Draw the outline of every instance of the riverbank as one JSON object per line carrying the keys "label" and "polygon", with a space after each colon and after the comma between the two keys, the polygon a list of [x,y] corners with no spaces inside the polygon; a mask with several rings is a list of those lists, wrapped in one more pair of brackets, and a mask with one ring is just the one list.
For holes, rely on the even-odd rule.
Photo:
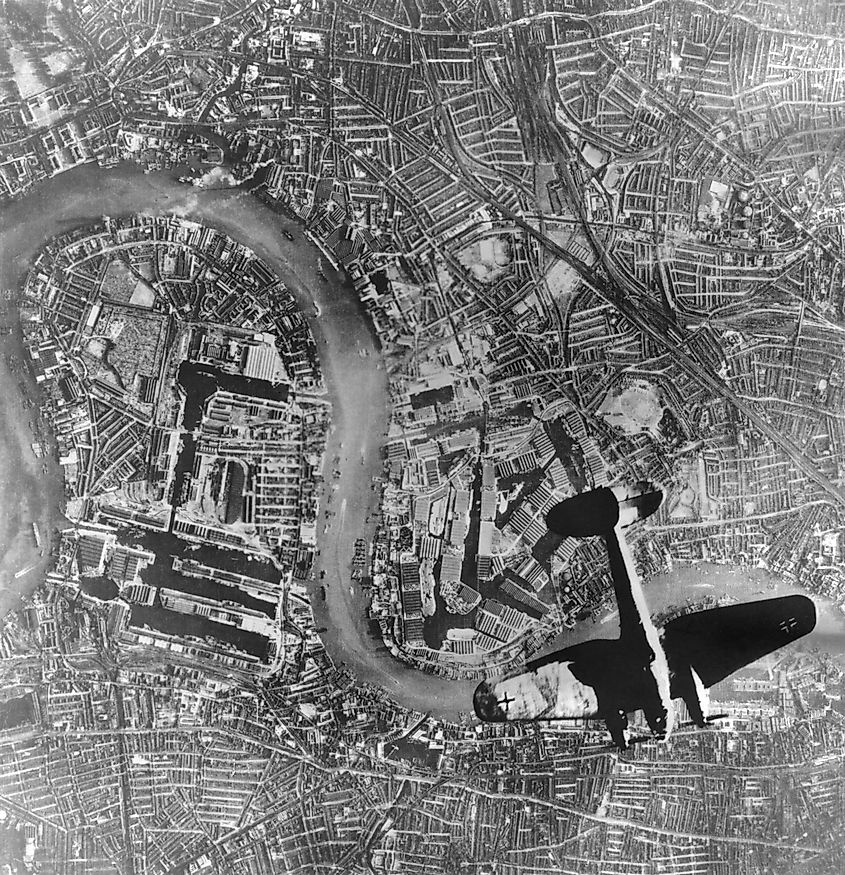
{"label": "riverbank", "polygon": [[[315,337],[334,419],[327,443],[327,473],[338,466],[342,474],[336,481],[329,477],[319,505],[318,542],[321,551],[316,570],[327,574],[309,585],[316,622],[331,658],[353,670],[360,681],[381,685],[404,706],[450,719],[470,710],[475,683],[450,681],[413,670],[392,657],[366,619],[367,599],[350,577],[355,538],[373,538],[378,498],[371,479],[382,471],[380,449],[389,420],[390,400],[387,374],[371,324],[358,298],[338,271],[326,268],[325,259],[294,220],[236,189],[203,190],[179,183],[173,173],[142,174],[134,165],[104,170],[90,164],[42,183],[25,199],[0,209],[0,287],[19,289],[33,258],[47,239],[69,229],[97,223],[104,214],[119,217],[136,213],[171,214],[212,226],[251,248],[272,268],[294,295]],[[62,519],[59,509],[63,491],[61,473],[53,460],[45,476],[29,447],[31,437],[20,405],[18,379],[0,360],[0,386],[6,406],[0,425],[0,484],[5,496],[0,518],[1,584],[34,555],[39,567],[0,594],[0,614],[13,610],[43,577],[48,558],[37,556],[29,518],[40,520],[43,537]],[[760,599],[797,590],[770,577],[760,584],[758,568],[749,573],[715,566],[678,566],[671,574],[645,582],[645,593],[653,612],[708,594],[727,593],[741,600]],[[586,623],[557,637],[554,649],[593,637],[613,637],[617,632],[611,620],[601,623]],[[820,602],[818,633],[829,628],[830,639],[816,645],[833,653],[836,642],[845,642],[845,621]],[[19,338],[0,338],[0,352],[12,351]],[[326,585],[326,601],[319,596],[320,586]],[[331,464],[336,455],[343,460],[339,466]],[[774,579],[776,590],[766,589]]]}
{"label": "riverbank", "polygon": [[[656,614],[670,608],[683,606],[689,600],[697,601],[709,596],[713,598],[728,596],[741,602],[761,600],[794,594],[809,595],[802,588],[784,581],[772,572],[762,568],[740,568],[703,562],[686,564],[676,563],[672,571],[644,580],[643,588],[650,612]],[[831,600],[812,595],[817,611],[817,625],[812,633],[792,646],[805,649],[817,647],[833,654],[845,654],[845,616]],[[564,630],[542,653],[550,652],[594,637],[614,638],[619,632],[616,611],[612,608],[593,622],[582,623],[572,630]]]}
{"label": "riverbank", "polygon": [[[177,173],[144,174],[132,164],[106,170],[88,164],[40,184],[27,197],[0,209],[0,266],[3,288],[20,288],[34,256],[51,236],[100,221],[103,215],[119,217],[140,213],[170,214],[209,225],[248,246],[272,268],[295,297],[317,342],[321,368],[333,410],[333,424],[327,442],[327,459],[342,456],[341,477],[333,485],[330,477],[321,500],[319,525],[320,569],[326,571],[326,579],[309,584],[317,626],[329,629],[322,637],[333,660],[345,663],[361,681],[382,685],[406,706],[452,718],[470,709],[472,684],[455,684],[407,668],[384,650],[381,640],[371,637],[366,616],[367,600],[359,587],[351,587],[351,563],[356,537],[372,537],[377,506],[379,494],[371,489],[372,477],[381,473],[381,446],[389,418],[390,402],[387,374],[372,327],[355,292],[308,239],[297,222],[238,189],[203,190],[177,182]],[[47,492],[61,481],[59,472],[16,486],[17,497],[29,492],[48,505]],[[43,577],[41,573],[17,589],[24,597]],[[323,533],[325,508],[335,511]],[[328,584],[326,602],[319,597],[319,584]],[[16,605],[3,605],[3,613]],[[283,237],[286,230],[294,239]]]}
{"label": "riverbank", "polygon": [[711,563],[685,564],[677,563],[672,571],[652,578],[645,586],[645,591],[652,613],[682,603],[688,598],[700,599],[708,595],[716,597],[725,594],[742,601],[755,601],[795,594],[810,595],[816,605],[817,623],[813,632],[794,646],[806,648],[818,647],[831,653],[845,653],[845,614],[829,599],[808,593],[800,587],[786,582],[776,574],[764,568],[739,568]]}
{"label": "riverbank", "polygon": [[[35,456],[31,444],[36,438],[35,428],[39,422],[39,388],[29,368],[19,329],[16,308],[10,305],[1,321],[15,326],[11,334],[0,337],[0,392],[4,405],[3,415],[0,419],[0,505],[0,616],[19,607],[21,603],[37,586],[50,566],[54,529],[67,523],[63,515],[63,477],[54,452],[40,459]],[[36,541],[33,525],[38,527],[40,546]],[[18,363],[13,371],[9,364],[10,359]],[[23,407],[27,399],[33,406]],[[4,262],[0,252],[0,265]],[[7,287],[3,276],[3,288]]]}

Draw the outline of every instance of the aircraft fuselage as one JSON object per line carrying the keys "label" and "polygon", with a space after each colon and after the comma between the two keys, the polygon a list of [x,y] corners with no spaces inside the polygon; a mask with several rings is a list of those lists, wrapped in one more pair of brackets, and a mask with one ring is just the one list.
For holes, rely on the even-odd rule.
{"label": "aircraft fuselage", "polygon": [[816,624],[815,606],[808,597],[796,595],[721,607],[675,617],[659,633],[650,619],[638,573],[623,530],[659,507],[661,492],[649,484],[637,484],[632,488],[603,488],[568,499],[553,508],[546,519],[551,530],[567,537],[601,536],[605,541],[619,616],[620,634],[617,639],[594,639],[528,662],[524,671],[501,680],[481,682],[474,695],[474,707],[478,718],[491,722],[604,718],[616,746],[626,748],[627,714],[642,710],[654,736],[667,737],[674,724],[673,699],[683,699],[696,726],[706,726],[707,689],[742,667],[808,634]]}
{"label": "aircraft fuselage", "polygon": [[604,718],[616,742],[623,746],[627,714],[642,709],[653,732],[661,735],[671,730],[673,718],[668,665],[658,634],[648,613],[636,568],[622,530],[632,522],[654,511],[663,495],[650,484],[638,484],[635,490],[602,488],[562,502],[551,511],[547,520],[550,528],[560,534],[573,537],[601,536],[605,539],[620,620],[620,638],[613,640],[596,640],[577,645],[528,664],[528,670],[497,682],[480,684],[473,699],[476,715],[487,721],[595,718]]}

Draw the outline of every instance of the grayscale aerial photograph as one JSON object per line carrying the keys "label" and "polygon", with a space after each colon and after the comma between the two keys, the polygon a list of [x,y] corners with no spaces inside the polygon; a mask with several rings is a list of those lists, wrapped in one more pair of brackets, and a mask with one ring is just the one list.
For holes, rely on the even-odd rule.
{"label": "grayscale aerial photograph", "polygon": [[842,875],[845,871],[845,1],[828,0],[0,0],[0,875]]}

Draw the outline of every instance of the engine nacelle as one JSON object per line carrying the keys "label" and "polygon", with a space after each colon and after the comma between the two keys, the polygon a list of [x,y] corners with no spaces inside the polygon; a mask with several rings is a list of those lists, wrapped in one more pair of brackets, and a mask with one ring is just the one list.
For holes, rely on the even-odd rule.
{"label": "engine nacelle", "polygon": [[558,504],[550,510],[545,519],[549,530],[563,536],[580,538],[598,535],[607,535],[619,525],[625,527],[654,513],[662,503],[663,493],[658,486],[647,481],[640,481],[633,484],[625,484],[611,488],[603,487],[579,494]]}

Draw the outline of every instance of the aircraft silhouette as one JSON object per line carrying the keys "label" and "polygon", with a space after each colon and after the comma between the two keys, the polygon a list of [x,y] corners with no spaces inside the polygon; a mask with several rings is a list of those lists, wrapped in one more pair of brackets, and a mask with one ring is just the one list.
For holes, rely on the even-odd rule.
{"label": "aircraft silhouette", "polygon": [[605,541],[619,614],[620,636],[616,639],[592,639],[527,662],[525,671],[496,681],[483,681],[474,692],[474,710],[481,720],[491,722],[603,718],[615,745],[622,751],[627,747],[628,714],[642,710],[653,736],[666,739],[674,726],[674,699],[683,699],[694,724],[702,728],[715,718],[706,716],[707,689],[748,664],[809,633],[816,626],[816,608],[810,598],[795,595],[716,608],[680,616],[658,630],[651,621],[633,559],[623,529],[656,511],[663,498],[662,490],[650,483],[639,482],[632,486],[602,487],[565,500],[551,509],[546,518],[548,529],[561,535],[580,538],[600,535]]}

